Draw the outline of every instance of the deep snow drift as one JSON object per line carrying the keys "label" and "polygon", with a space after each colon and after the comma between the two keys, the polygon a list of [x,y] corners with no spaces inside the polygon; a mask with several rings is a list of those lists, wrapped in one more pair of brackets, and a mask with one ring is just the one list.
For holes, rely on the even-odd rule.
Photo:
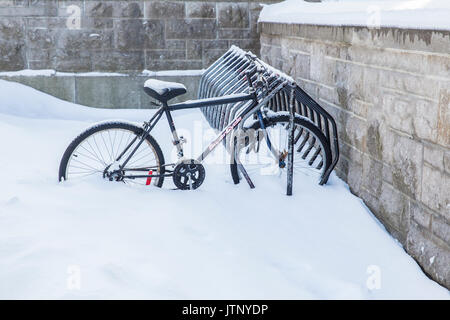
{"label": "deep snow drift", "polygon": [[[333,174],[328,185],[321,187],[297,176],[294,182],[294,197],[286,197],[276,177],[268,177],[267,183],[251,190],[243,183],[236,186],[232,184],[227,165],[206,164],[206,180],[200,189],[193,191],[173,191],[170,183],[165,183],[165,188],[131,186],[94,179],[81,183],[57,183],[57,170],[61,156],[69,142],[82,130],[97,121],[116,117],[138,122],[148,119],[152,110],[108,110],[92,109],[64,102],[19,84],[0,80],[0,138],[2,177],[0,187],[0,298],[209,298],[257,299],[262,298],[358,298],[449,298],[448,291],[426,277],[416,263],[384,229],[358,198],[350,193],[345,183]],[[176,125],[187,133],[200,125],[207,131],[207,125],[199,111],[174,113]],[[153,132],[165,152],[166,160],[170,159],[171,146],[166,122],[161,122]]]}

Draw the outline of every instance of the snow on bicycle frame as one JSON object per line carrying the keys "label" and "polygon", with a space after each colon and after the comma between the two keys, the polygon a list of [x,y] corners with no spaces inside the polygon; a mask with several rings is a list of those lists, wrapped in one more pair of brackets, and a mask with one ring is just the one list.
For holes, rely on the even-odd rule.
{"label": "snow on bicycle frame", "polygon": [[[301,117],[308,120],[322,133],[326,140],[325,145],[331,150],[331,158],[327,163],[319,182],[321,185],[326,183],[339,158],[339,149],[336,123],[332,116],[307,94],[291,77],[267,64],[250,52],[246,52],[233,45],[229,50],[211,65],[204,73],[201,78],[198,94],[198,98],[210,98],[249,91],[249,83],[245,75],[250,77],[253,83],[259,80],[259,70],[264,69],[265,79],[269,79],[265,90],[260,90],[258,96],[260,100],[258,108],[262,107],[270,110],[275,114],[288,116],[291,111],[295,113],[295,117]],[[249,101],[226,104],[204,109],[202,111],[209,124],[215,129],[220,131],[227,127],[231,121],[248,107]],[[303,158],[310,150],[304,145],[296,149],[295,156]],[[234,182],[239,182],[236,170],[231,169]],[[244,120],[252,116],[256,118],[254,110],[244,115]],[[234,145],[226,143],[227,150],[233,153]],[[245,121],[238,127],[242,128]],[[238,162],[235,158],[234,162]]]}
{"label": "snow on bicycle frame", "polygon": [[[220,142],[224,142],[231,155],[230,167],[233,181],[238,184],[241,174],[253,189],[254,185],[247,168],[264,165],[267,158],[280,173],[287,172],[287,195],[292,194],[293,170],[309,171],[321,184],[325,183],[338,158],[336,126],[332,118],[286,75],[262,62],[255,56],[234,46],[207,69],[201,80],[198,100],[169,104],[169,100],[187,92],[183,84],[150,79],[144,85],[145,93],[157,100],[159,107],[149,121],[144,122],[141,127],[122,121],[113,121],[96,124],[77,136],[67,148],[60,163],[59,180],[63,180],[88,177],[93,175],[100,176],[110,181],[127,182],[139,181],[143,184],[161,187],[165,177],[171,177],[176,187],[183,190],[196,189],[204,182],[205,172],[202,162],[216,147]],[[211,126],[221,132],[196,159],[185,159],[183,151],[184,139],[178,136],[172,114],[175,110],[201,108]],[[165,163],[163,151],[150,133],[165,114],[177,151],[178,159],[175,163]],[[267,148],[265,161],[246,162],[247,155],[263,155],[264,144]],[[288,139],[278,139],[272,134],[277,131],[288,134]],[[330,147],[332,141],[335,151],[333,156]]]}

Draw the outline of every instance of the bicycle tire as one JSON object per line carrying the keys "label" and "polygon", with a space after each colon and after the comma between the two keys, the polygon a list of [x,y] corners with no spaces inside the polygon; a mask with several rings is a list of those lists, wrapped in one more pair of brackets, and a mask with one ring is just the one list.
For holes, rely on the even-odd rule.
{"label": "bicycle tire", "polygon": [[[324,167],[322,170],[322,177],[331,164],[332,154],[329,145],[325,136],[310,120],[298,115],[295,115],[294,122],[296,126],[300,129],[303,127],[313,134],[313,135],[319,142],[323,151],[325,160],[323,165]],[[271,115],[263,118],[265,128],[269,128],[279,123],[289,124],[289,115],[285,114],[280,114],[278,115]],[[238,170],[237,163],[234,157],[235,156],[232,147],[231,161],[230,166],[230,170],[233,182],[237,185],[240,181],[240,178]],[[261,126],[259,121],[255,121],[253,124],[248,127],[244,128],[244,130],[252,129],[255,130],[260,130]]]}
{"label": "bicycle tire", "polygon": [[[59,174],[58,179],[61,181],[69,179],[68,174],[68,164],[74,152],[84,141],[88,141],[89,138],[103,131],[114,129],[129,131],[135,135],[141,135],[143,132],[143,128],[130,123],[117,121],[110,121],[97,124],[89,128],[77,136],[69,145],[65,151],[61,160],[59,168]],[[150,134],[146,136],[146,141],[152,149],[154,153],[158,168],[158,174],[164,174],[165,170],[165,162],[163,153],[159,145],[153,137]],[[154,185],[158,187],[162,187],[164,181],[164,177],[157,177],[155,181]]]}

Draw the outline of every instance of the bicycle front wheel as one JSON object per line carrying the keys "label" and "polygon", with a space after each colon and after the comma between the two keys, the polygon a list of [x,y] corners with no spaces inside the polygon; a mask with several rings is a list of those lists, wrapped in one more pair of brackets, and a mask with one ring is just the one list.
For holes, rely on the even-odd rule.
{"label": "bicycle front wheel", "polygon": [[[247,128],[236,147],[235,155],[238,161],[242,163],[248,174],[256,182],[264,178],[264,176],[282,176],[286,174],[287,168],[287,161],[289,134],[289,115],[282,114],[264,118],[264,124],[266,128],[266,133],[270,143],[271,147],[270,150],[259,121]],[[320,183],[325,172],[329,167],[331,163],[331,152],[325,136],[313,123],[299,116],[295,116],[294,121],[295,128],[294,135],[294,160],[293,167],[295,176],[301,178],[309,179],[314,182]],[[234,160],[231,165],[231,171],[232,177],[235,183],[239,182],[240,176]]]}
{"label": "bicycle front wheel", "polygon": [[[106,122],[94,126],[86,130],[73,140],[66,150],[61,161],[59,171],[59,180],[78,180],[95,177],[104,178],[109,168],[120,165],[120,161],[117,163],[116,159],[126,150],[121,159],[121,161],[125,160],[136,147],[143,132],[143,128],[124,122]],[[148,135],[129,161],[125,167],[130,170],[125,174],[144,175],[152,174],[155,175],[160,175],[164,174],[164,159],[162,151],[158,144],[151,135]],[[158,187],[162,186],[164,179],[163,175],[158,177],[129,179],[125,177],[122,181],[126,183],[133,183],[145,185],[151,184]]]}

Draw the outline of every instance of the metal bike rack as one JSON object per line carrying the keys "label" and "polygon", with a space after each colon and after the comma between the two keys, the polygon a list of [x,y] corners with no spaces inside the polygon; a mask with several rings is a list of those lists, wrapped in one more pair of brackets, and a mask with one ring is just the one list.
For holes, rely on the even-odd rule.
{"label": "metal bike rack", "polygon": [[[250,52],[246,52],[233,45],[229,50],[210,66],[201,77],[198,95],[199,99],[216,97],[236,93],[248,92],[249,88],[245,77],[246,73],[250,75],[253,81],[257,76],[254,60],[265,66],[270,79],[269,86],[269,91],[275,95],[267,102],[267,106],[274,112],[289,112],[291,91],[295,93],[293,104],[295,113],[309,119],[318,129],[322,131],[332,152],[331,163],[326,170],[319,184],[325,184],[328,180],[329,176],[336,165],[339,157],[339,149],[336,123],[330,114],[315,101],[289,76],[265,63]],[[242,111],[252,102],[247,101],[238,103],[223,105],[201,109],[206,119],[212,128],[221,131]],[[287,85],[280,88],[280,83],[291,83],[294,87]],[[226,146],[230,151],[230,146]],[[248,55],[252,56],[251,60]]]}

